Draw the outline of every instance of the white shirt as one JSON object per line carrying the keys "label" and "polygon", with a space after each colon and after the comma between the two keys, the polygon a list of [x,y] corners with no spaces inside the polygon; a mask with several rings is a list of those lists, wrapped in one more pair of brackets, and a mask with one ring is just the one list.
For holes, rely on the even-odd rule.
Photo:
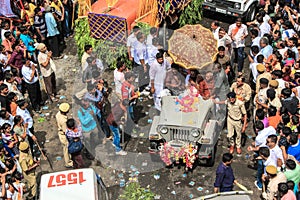
{"label": "white shirt", "polygon": [[158,52],[158,48],[151,44],[152,45],[147,45],[148,62],[149,66],[150,65],[156,60],[156,55],[159,51]]}
{"label": "white shirt", "polygon": [[146,45],[152,45],[152,39],[154,38],[150,33],[147,37],[146,41]]}
{"label": "white shirt", "polygon": [[5,80],[4,81],[4,85],[5,83],[8,87],[9,92],[13,92],[17,95],[18,99],[19,100],[24,99],[24,96],[23,95],[17,87],[16,83],[14,82],[10,83]]}
{"label": "white shirt", "polygon": [[230,37],[231,35],[233,39],[232,46],[234,48],[245,47],[245,37],[242,41],[241,37],[244,36],[248,35],[248,33],[247,26],[243,24],[241,26],[235,35],[233,35],[233,30],[237,28],[236,25],[236,23],[233,24],[229,26],[228,34]]}
{"label": "white shirt", "polygon": [[6,32],[12,32],[9,30],[1,29],[1,38],[3,42],[5,39],[6,39],[4,35]]}
{"label": "white shirt", "polygon": [[276,131],[274,127],[270,126],[266,128],[265,128],[262,130],[258,132],[258,134],[255,139],[255,146],[260,146],[258,147],[265,146],[267,137],[270,135],[276,135]]}
{"label": "white shirt", "polygon": [[10,113],[9,115],[9,119],[6,119],[0,118],[0,126],[1,126],[5,123],[7,123],[11,125],[12,127],[14,124],[14,118]]}
{"label": "white shirt", "polygon": [[254,46],[258,46],[260,49],[260,41],[261,37],[257,36],[259,37],[254,38],[252,41],[251,47]]}
{"label": "white shirt", "polygon": [[279,52],[282,56],[284,59],[284,55],[288,48],[289,47],[286,47],[282,49],[278,49]]}
{"label": "white shirt", "polygon": [[[8,60],[8,58],[7,54],[0,53],[0,63],[4,65],[6,65]],[[4,72],[12,69],[11,68],[10,66],[5,66],[7,67],[2,69],[3,71]],[[4,63],[1,62],[4,61]]]}
{"label": "white shirt", "polygon": [[117,94],[122,94],[121,90],[122,84],[125,81],[124,74],[123,72],[119,72],[117,68],[114,71],[114,78],[115,86],[116,90],[115,88]]}
{"label": "white shirt", "polygon": [[219,31],[220,27],[218,27],[214,30],[212,30],[212,32],[214,36],[214,37],[217,41],[219,38]]}
{"label": "white shirt", "polygon": [[21,71],[25,82],[31,84],[36,83],[38,80],[37,69],[35,69],[36,73],[37,74],[33,77],[32,81],[29,81],[31,77],[32,72],[32,68],[24,65],[23,66]]}
{"label": "white shirt", "polygon": [[287,82],[282,79],[276,79],[278,82],[278,88],[282,88],[282,89],[286,88],[285,83]]}
{"label": "white shirt", "polygon": [[50,59],[47,66],[42,66],[42,63],[45,63],[47,61],[48,57],[48,56],[47,52],[43,53],[44,52],[39,52],[38,57],[38,62],[40,65],[41,75],[42,73],[43,77],[49,77],[52,73],[56,71],[56,67],[55,64],[51,58]]}
{"label": "white shirt", "polygon": [[20,192],[20,196],[23,197],[23,189],[25,186],[25,184],[20,182],[19,184],[15,183],[13,183],[14,187],[19,191],[14,191],[14,193],[12,193],[8,190],[6,190],[7,198],[11,198],[13,200],[19,200],[18,197],[18,196]]}
{"label": "white shirt", "polygon": [[282,151],[278,145],[276,145],[273,149],[269,149],[270,151],[270,160],[271,158],[273,163],[274,161],[276,164],[277,167],[277,162],[278,158],[282,160],[283,164],[284,162]]}
{"label": "white shirt", "polygon": [[134,53],[134,46],[137,41],[137,39],[135,35],[134,34],[133,32],[132,35],[131,33],[127,39],[127,47],[130,47],[131,56],[133,57]]}
{"label": "white shirt", "polygon": [[155,94],[159,95],[160,93],[164,88],[164,84],[167,70],[171,68],[171,66],[169,62],[165,59],[164,58],[164,62],[161,64],[158,63],[156,59],[152,64],[151,64],[149,73],[150,75],[150,80],[154,80],[154,82]]}
{"label": "white shirt", "polygon": [[218,47],[222,46],[226,47],[227,44],[231,44],[232,42],[232,40],[228,34],[225,34],[224,37],[220,38],[219,37],[217,38],[218,46]]}
{"label": "white shirt", "polygon": [[24,122],[24,123],[28,123],[28,129],[30,129],[33,125],[33,119],[30,114],[30,112],[26,109],[22,110],[18,105],[17,109],[16,114],[21,116],[23,118]]}
{"label": "white shirt", "polygon": [[147,48],[145,43],[142,43],[138,41],[134,43],[134,59],[135,63],[139,64],[140,66],[141,64],[140,60],[144,60],[144,63],[147,64],[148,62],[147,52]]}
{"label": "white shirt", "polygon": [[268,22],[264,22],[259,26],[260,32],[260,36],[263,37],[265,33],[266,34],[270,34],[271,31],[271,27]]}
{"label": "white shirt", "polygon": [[263,160],[263,163],[265,167],[264,168],[264,173],[266,176],[266,167],[270,165],[277,167],[277,161],[275,162],[270,156],[266,159],[268,160]]}
{"label": "white shirt", "polygon": [[260,63],[253,62],[255,63],[250,63],[249,68],[249,70],[250,68],[253,76],[253,82],[256,83],[257,75],[258,77],[258,72],[256,68],[256,66]]}
{"label": "white shirt", "polygon": [[292,36],[297,33],[292,29],[286,29],[288,30],[283,30],[282,35],[282,40],[284,41],[288,38],[294,37]]}

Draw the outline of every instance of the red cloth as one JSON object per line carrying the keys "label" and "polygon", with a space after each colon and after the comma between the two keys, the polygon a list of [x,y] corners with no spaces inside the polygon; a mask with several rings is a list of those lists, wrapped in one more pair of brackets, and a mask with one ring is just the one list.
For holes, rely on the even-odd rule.
{"label": "red cloth", "polygon": [[202,81],[198,83],[198,93],[203,97],[209,97],[210,95],[210,93],[207,85],[205,81]]}

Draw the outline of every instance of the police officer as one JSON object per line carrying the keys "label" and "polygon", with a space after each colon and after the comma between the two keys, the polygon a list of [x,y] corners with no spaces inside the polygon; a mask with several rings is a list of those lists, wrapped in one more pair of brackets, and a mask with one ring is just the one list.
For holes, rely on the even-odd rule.
{"label": "police officer", "polygon": [[[227,95],[228,100],[225,101],[225,105],[226,104],[228,109],[227,122],[227,126],[228,132],[227,137],[229,141],[230,147],[230,149],[229,153],[233,154],[234,150],[234,146],[236,145],[238,155],[241,155],[241,133],[245,131],[247,123],[247,113],[245,108],[244,103],[236,98],[236,93],[234,92],[229,92]],[[236,132],[236,137],[234,142],[234,140],[234,132]]]}
{"label": "police officer", "polygon": [[256,95],[259,92],[260,88],[260,79],[263,78],[267,79],[268,81],[272,80],[272,77],[270,73],[266,71],[266,69],[264,65],[260,63],[260,65],[259,63],[256,67],[258,74],[257,78],[256,79]]}
{"label": "police officer", "polygon": [[251,92],[251,87],[246,83],[245,82],[245,78],[243,76],[239,76],[236,80],[231,86],[230,90],[236,93],[236,95],[237,99],[244,102],[245,103],[249,102],[251,97],[252,91]]}
{"label": "police officer", "polygon": [[29,192],[28,199],[34,199],[36,195],[37,190],[37,186],[35,169],[40,165],[39,161],[37,162],[34,161],[31,154],[30,155],[29,147],[28,143],[24,142],[21,142],[19,146],[20,153],[19,158],[19,162],[22,169],[23,174],[24,178],[28,185],[28,190]]}
{"label": "police officer", "polygon": [[73,167],[73,163],[70,156],[68,152],[68,142],[65,133],[67,129],[67,127],[66,123],[68,118],[67,113],[69,112],[70,106],[68,103],[61,103],[59,107],[59,111],[56,115],[56,119],[58,128],[58,136],[61,143],[63,147],[63,154],[66,168],[71,168]]}

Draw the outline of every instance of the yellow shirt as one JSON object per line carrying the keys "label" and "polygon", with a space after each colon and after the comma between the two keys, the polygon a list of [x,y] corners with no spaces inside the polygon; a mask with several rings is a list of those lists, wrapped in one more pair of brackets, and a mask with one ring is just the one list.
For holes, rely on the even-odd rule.
{"label": "yellow shirt", "polygon": [[34,4],[30,3],[29,4],[29,8],[30,9],[26,10],[26,14],[28,15],[30,22],[31,25],[35,24],[34,23],[34,13],[35,15],[34,10],[36,7]]}
{"label": "yellow shirt", "polygon": [[63,6],[60,0],[58,0],[57,4],[56,5],[53,1],[51,4],[51,7],[54,7],[56,11],[60,12],[61,13],[62,13],[61,8]]}

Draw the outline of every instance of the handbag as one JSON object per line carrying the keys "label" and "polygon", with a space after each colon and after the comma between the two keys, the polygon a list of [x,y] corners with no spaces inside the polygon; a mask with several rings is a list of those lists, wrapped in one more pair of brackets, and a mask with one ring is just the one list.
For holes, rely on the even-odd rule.
{"label": "handbag", "polygon": [[71,154],[80,152],[83,148],[83,145],[80,139],[76,141],[72,138],[73,139],[68,139],[69,143],[68,148],[68,152]]}

